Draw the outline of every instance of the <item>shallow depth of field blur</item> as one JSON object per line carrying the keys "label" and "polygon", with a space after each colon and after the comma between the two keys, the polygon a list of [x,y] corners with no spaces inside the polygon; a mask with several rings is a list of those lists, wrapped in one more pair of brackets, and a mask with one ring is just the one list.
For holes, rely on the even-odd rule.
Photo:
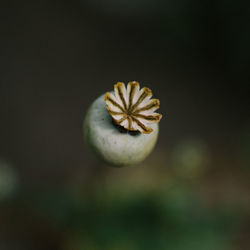
{"label": "shallow depth of field blur", "polygon": [[[123,0],[23,1],[11,0],[1,2],[0,77],[0,250],[210,250],[247,250],[250,245],[250,37],[250,1],[168,0],[164,1],[144,0]],[[144,86],[151,88],[155,97],[160,99],[161,105],[159,112],[163,114],[158,142],[152,154],[141,164],[124,168],[112,168],[98,161],[83,141],[82,130],[83,119],[90,104],[103,93],[111,90],[117,81],[126,81],[137,80]]]}

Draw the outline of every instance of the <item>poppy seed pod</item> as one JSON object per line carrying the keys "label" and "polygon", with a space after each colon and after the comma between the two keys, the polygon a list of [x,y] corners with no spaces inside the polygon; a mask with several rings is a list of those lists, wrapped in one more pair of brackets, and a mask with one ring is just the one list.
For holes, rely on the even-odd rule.
{"label": "poppy seed pod", "polygon": [[[90,146],[101,160],[110,165],[117,167],[127,166],[139,163],[147,157],[153,149],[157,140],[159,129],[158,122],[161,118],[161,114],[156,114],[158,121],[154,120],[151,113],[149,115],[150,120],[149,121],[150,127],[148,123],[144,122],[143,118],[147,119],[146,115],[144,114],[137,119],[131,116],[120,106],[119,102],[120,100],[115,91],[111,93],[108,93],[113,99],[118,102],[118,106],[114,101],[109,107],[107,102],[105,103],[107,99],[107,93],[101,96],[94,101],[90,107],[85,118],[83,129],[85,142]],[[136,104],[138,107],[138,101],[141,95],[143,95],[143,90],[132,105]],[[120,120],[121,124],[114,119],[114,116],[121,116]],[[110,106],[118,108],[112,113]],[[148,97],[146,104],[149,108],[149,99]],[[153,105],[151,108],[153,111],[156,109]],[[126,120],[127,118],[127,123],[121,123]],[[140,106],[144,112],[143,106]],[[132,127],[129,131],[128,127]],[[155,98],[152,103],[155,103]],[[126,112],[125,115],[121,112]]]}

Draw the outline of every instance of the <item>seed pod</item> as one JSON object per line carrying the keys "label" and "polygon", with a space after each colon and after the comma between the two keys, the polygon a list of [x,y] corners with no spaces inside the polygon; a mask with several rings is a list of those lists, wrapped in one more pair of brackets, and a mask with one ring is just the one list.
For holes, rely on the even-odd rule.
{"label": "seed pod", "polygon": [[[127,110],[137,110],[131,107],[136,104],[136,98],[129,104],[128,92],[124,103],[127,103],[123,106],[121,106],[122,99],[117,99],[115,91],[114,93],[107,93],[96,99],[90,107],[85,118],[83,130],[86,143],[90,146],[101,160],[110,165],[117,167],[127,166],[139,163],[147,157],[153,149],[158,137],[159,127],[157,122],[143,123],[143,126],[138,125],[138,123],[133,121],[130,124],[130,118],[127,117],[132,114],[127,114],[126,118],[127,122],[125,123],[118,123],[116,119],[119,119],[118,114],[111,112],[121,112],[114,108],[117,107],[109,100],[109,96],[123,108],[127,107]],[[151,103],[149,96],[147,98],[147,102]],[[139,109],[143,108],[143,106],[138,105]],[[138,120],[141,122],[142,120],[139,116]],[[154,108],[149,111],[153,112]],[[152,113],[146,114],[150,116]],[[140,94],[144,92],[141,90]],[[157,117],[160,119],[161,115]],[[121,115],[125,116],[125,113]],[[152,114],[156,116],[158,114]],[[121,86],[123,88],[120,84],[117,87]]]}

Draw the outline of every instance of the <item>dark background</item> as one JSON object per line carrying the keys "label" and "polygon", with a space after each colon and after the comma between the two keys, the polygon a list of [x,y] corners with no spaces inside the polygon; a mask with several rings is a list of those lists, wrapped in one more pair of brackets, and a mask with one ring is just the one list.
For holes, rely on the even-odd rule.
{"label": "dark background", "polygon": [[[181,0],[177,1],[129,0],[95,0],[75,1],[3,1],[0,8],[0,70],[0,249],[37,249],[87,250],[98,249],[169,249],[173,250],[248,249],[250,242],[250,85],[250,5],[248,1],[215,1]],[[83,143],[82,124],[88,107],[98,96],[112,89],[117,80],[126,82],[137,79],[141,85],[151,88],[155,97],[160,99],[163,118],[160,124],[160,136],[155,150],[142,165],[120,169],[114,169],[97,162],[96,158]]]}

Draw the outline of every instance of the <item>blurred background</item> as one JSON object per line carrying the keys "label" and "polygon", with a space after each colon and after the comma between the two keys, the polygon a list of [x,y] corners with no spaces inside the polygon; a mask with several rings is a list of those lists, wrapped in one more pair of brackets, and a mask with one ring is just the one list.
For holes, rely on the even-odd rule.
{"label": "blurred background", "polygon": [[[25,1],[9,0],[1,2],[0,15],[0,67],[0,250],[7,250],[165,250],[250,250],[250,67],[250,1],[199,0],[119,0]],[[152,89],[155,97],[160,99],[163,118],[160,124],[160,136],[154,152],[140,165],[119,169],[110,167],[98,161],[89,149],[83,144],[82,127],[83,120],[89,106],[98,96],[112,89],[117,80],[126,82],[135,80]]]}

